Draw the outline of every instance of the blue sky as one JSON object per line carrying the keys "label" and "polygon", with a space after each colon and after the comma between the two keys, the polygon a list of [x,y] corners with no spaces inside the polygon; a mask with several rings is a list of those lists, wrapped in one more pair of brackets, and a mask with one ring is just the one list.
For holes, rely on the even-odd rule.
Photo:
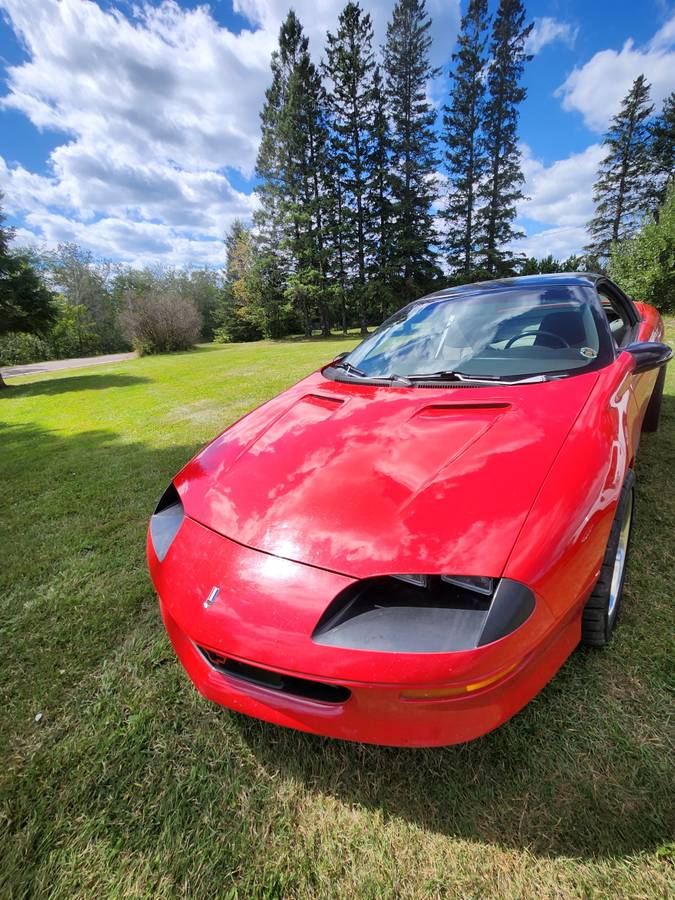
{"label": "blue sky", "polygon": [[[82,243],[98,255],[137,264],[220,265],[223,260],[222,235],[235,216],[250,217],[255,205],[252,176],[258,137],[258,112],[269,77],[269,57],[288,3],[273,0],[214,0],[210,3],[134,0],[0,0],[0,185],[19,242],[50,246],[67,239]],[[526,7],[535,25],[530,48],[534,56],[524,76],[528,94],[521,113],[521,143],[528,200],[519,206],[519,222],[527,234],[516,246],[529,254],[563,256],[582,248],[585,224],[592,211],[591,188],[599,160],[603,131],[633,79],[643,71],[652,84],[656,105],[675,87],[675,4],[657,0],[631,1],[532,0]],[[464,5],[454,0],[426,0],[433,22],[433,62],[448,67]],[[320,58],[326,29],[333,29],[342,3],[329,0],[298,0],[293,4],[309,35],[314,57]],[[362,4],[373,15],[378,43],[383,40],[391,2]],[[428,88],[433,101],[442,103],[448,80],[445,74]]]}

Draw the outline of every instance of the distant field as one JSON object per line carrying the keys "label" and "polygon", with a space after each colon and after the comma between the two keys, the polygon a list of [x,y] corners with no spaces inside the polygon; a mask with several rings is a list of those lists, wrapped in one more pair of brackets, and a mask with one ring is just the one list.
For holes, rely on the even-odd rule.
{"label": "distant field", "polygon": [[0,649],[0,897],[210,897],[664,897],[674,889],[672,700],[675,501],[675,363],[669,372],[661,431],[643,438],[639,460],[637,520],[622,623],[610,650],[575,654],[545,691],[508,725],[472,744],[439,750],[398,750],[346,744],[295,733],[229,713],[200,698],[179,666],[165,635],[144,561],[147,516],[171,477],[198,448],[234,419],[351,345],[351,339],[202,347],[192,352],[44,376],[0,393]]}

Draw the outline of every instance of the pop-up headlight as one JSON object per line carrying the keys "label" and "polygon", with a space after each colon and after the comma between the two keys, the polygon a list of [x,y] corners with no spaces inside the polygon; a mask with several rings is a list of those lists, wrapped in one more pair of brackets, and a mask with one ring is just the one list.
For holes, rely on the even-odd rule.
{"label": "pop-up headlight", "polygon": [[175,486],[171,483],[162,496],[150,521],[150,535],[155,554],[159,560],[163,561],[179,529],[184,517],[183,506]]}
{"label": "pop-up headlight", "polygon": [[443,653],[474,649],[504,638],[523,625],[535,609],[534,593],[524,585],[506,578],[496,579],[475,576],[397,575],[375,577],[354,582],[336,596],[323,613],[312,634],[312,639],[317,643],[335,647],[403,653]]}

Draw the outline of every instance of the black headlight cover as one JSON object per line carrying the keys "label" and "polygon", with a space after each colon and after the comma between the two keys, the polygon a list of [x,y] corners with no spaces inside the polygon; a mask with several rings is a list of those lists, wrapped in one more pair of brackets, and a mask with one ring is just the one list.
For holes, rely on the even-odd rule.
{"label": "black headlight cover", "polygon": [[173,483],[171,483],[160,499],[150,521],[150,535],[155,554],[159,560],[163,561],[177,533],[184,518],[184,510],[178,492]]}
{"label": "black headlight cover", "polygon": [[314,641],[323,645],[352,649],[405,653],[440,653],[474,649],[501,639],[514,631],[528,619],[535,607],[535,596],[524,584],[505,578],[498,580],[493,594],[488,596],[442,581],[440,577],[430,576],[427,587],[416,587],[392,577],[365,579],[349,586],[334,599],[319,621],[312,635]]}

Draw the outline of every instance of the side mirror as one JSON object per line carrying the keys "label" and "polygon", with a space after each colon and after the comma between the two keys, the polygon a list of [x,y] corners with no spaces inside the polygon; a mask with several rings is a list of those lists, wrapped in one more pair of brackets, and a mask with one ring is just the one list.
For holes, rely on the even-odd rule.
{"label": "side mirror", "polygon": [[333,363],[338,362],[345,358],[349,353],[351,351],[343,351],[336,356],[330,361]]}
{"label": "side mirror", "polygon": [[658,342],[635,342],[624,347],[625,351],[631,354],[635,360],[635,373],[644,372],[658,368],[668,363],[673,355],[673,349],[668,345]]}

